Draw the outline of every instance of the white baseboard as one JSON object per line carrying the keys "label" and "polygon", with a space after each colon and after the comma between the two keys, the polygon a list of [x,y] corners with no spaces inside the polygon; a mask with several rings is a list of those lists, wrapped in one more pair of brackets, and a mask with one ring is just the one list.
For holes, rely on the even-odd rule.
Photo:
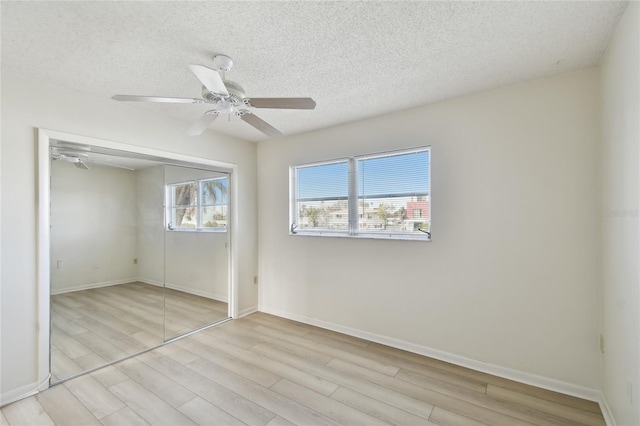
{"label": "white baseboard", "polygon": [[258,307],[255,305],[241,310],[240,310],[238,314],[238,319],[251,314],[258,311]]}
{"label": "white baseboard", "polygon": [[1,394],[0,397],[0,407],[10,404],[19,400],[35,394],[39,393],[38,388],[38,383],[34,382]]}
{"label": "white baseboard", "polygon": [[478,371],[538,387],[600,403],[603,397],[599,390],[589,388],[530,373],[525,372],[480,361],[440,350],[385,336],[345,326],[259,305],[259,311],[349,335],[422,355]]}
{"label": "white baseboard", "polygon": [[598,402],[603,415],[607,426],[617,426],[617,424],[603,392],[599,392],[599,397]]}
{"label": "white baseboard", "polygon": [[94,283],[84,284],[66,288],[58,289],[51,288],[50,294],[55,295],[73,292],[98,288],[116,285],[128,283],[137,281],[137,278],[127,278],[123,279]]}
{"label": "white baseboard", "polygon": [[184,286],[176,284],[169,283],[165,283],[165,287],[171,289],[203,297],[216,300],[221,302],[228,303],[228,297],[225,295],[217,294],[210,292],[194,289]]}
{"label": "white baseboard", "polygon": [[204,291],[184,286],[177,284],[169,283],[165,283],[155,280],[142,277],[139,277],[135,280],[148,284],[158,286],[163,286],[167,288],[203,297],[215,300],[226,303],[228,303],[228,299],[227,295]]}
{"label": "white baseboard", "polygon": [[155,280],[150,278],[142,277],[138,277],[137,276],[136,281],[151,285],[153,285],[159,287],[164,287],[164,282],[162,281]]}

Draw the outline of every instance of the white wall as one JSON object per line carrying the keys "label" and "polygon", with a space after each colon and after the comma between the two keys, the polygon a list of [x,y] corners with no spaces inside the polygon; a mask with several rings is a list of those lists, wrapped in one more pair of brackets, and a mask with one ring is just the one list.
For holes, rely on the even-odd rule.
{"label": "white wall", "polygon": [[[639,245],[640,231],[640,161],[640,3],[631,1],[618,27],[604,58],[602,67],[603,141],[601,154],[602,174],[602,208],[600,212],[602,219],[602,331],[605,341],[605,353],[603,357],[603,390],[618,425],[640,425],[640,249]],[[629,383],[633,387],[631,400],[628,394]]]}
{"label": "white wall", "polygon": [[228,302],[228,248],[224,246],[227,239],[226,233],[166,231],[165,236],[166,249],[165,266],[165,283],[166,287],[218,300],[224,302]]}
{"label": "white wall", "polygon": [[164,282],[164,182],[163,165],[151,166],[137,171],[136,176],[138,221],[139,221],[137,240],[138,266],[137,274],[140,280],[147,283],[159,285]]}
{"label": "white wall", "polygon": [[36,128],[40,127],[205,158],[238,164],[238,172],[240,229],[239,234],[239,310],[249,309],[257,303],[257,288],[252,282],[257,269],[256,146],[252,143],[209,132],[194,139],[183,135],[188,124],[161,117],[109,99],[94,98],[63,88],[51,86],[2,72],[1,187],[2,206],[1,241],[2,266],[1,277],[1,366],[0,389],[3,396],[34,385],[37,379],[36,240]]}
{"label": "white wall", "polygon": [[[588,388],[598,388],[598,231],[599,225],[598,166],[599,144],[598,71],[589,69],[323,130],[258,144],[260,283],[260,310],[398,340],[423,348],[430,348]],[[294,164],[431,144],[432,148],[432,198],[433,242],[366,240],[288,235],[288,167]]]}
{"label": "white wall", "polygon": [[[116,283],[128,282],[137,278],[137,267],[132,260],[137,257],[138,216],[136,205],[136,177],[134,171],[90,164],[90,170],[78,169],[74,164],[62,161],[52,161],[51,169],[51,293],[56,294]],[[57,261],[63,262],[62,269],[57,269]]]}

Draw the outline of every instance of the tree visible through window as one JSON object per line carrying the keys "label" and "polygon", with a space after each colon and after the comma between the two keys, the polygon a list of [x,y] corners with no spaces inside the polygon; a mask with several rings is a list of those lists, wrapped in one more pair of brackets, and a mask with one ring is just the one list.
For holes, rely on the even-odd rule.
{"label": "tree visible through window", "polygon": [[291,233],[323,235],[368,236],[392,238],[430,239],[430,149],[426,147],[412,150],[355,157],[348,159],[292,167],[292,182]]}

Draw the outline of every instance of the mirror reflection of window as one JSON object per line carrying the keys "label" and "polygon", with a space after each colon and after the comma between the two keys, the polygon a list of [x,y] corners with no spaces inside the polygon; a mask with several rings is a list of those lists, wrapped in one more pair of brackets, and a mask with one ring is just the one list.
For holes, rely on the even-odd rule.
{"label": "mirror reflection of window", "polygon": [[187,183],[171,185],[171,215],[172,229],[190,228],[194,229],[198,227],[197,220],[197,189],[196,182],[191,182]]}
{"label": "mirror reflection of window", "polygon": [[192,230],[197,231],[216,231],[223,232],[227,231],[228,193],[228,177],[217,177],[177,183],[171,183],[167,185],[167,198],[166,203],[168,207],[168,217],[167,229],[174,231]]}

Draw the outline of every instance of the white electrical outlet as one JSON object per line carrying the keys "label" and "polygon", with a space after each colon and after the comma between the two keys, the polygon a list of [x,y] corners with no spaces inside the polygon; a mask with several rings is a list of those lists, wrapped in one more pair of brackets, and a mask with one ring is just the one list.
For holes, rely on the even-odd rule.
{"label": "white electrical outlet", "polygon": [[56,264],[56,266],[57,270],[62,271],[64,268],[64,264],[62,260],[58,260]]}

